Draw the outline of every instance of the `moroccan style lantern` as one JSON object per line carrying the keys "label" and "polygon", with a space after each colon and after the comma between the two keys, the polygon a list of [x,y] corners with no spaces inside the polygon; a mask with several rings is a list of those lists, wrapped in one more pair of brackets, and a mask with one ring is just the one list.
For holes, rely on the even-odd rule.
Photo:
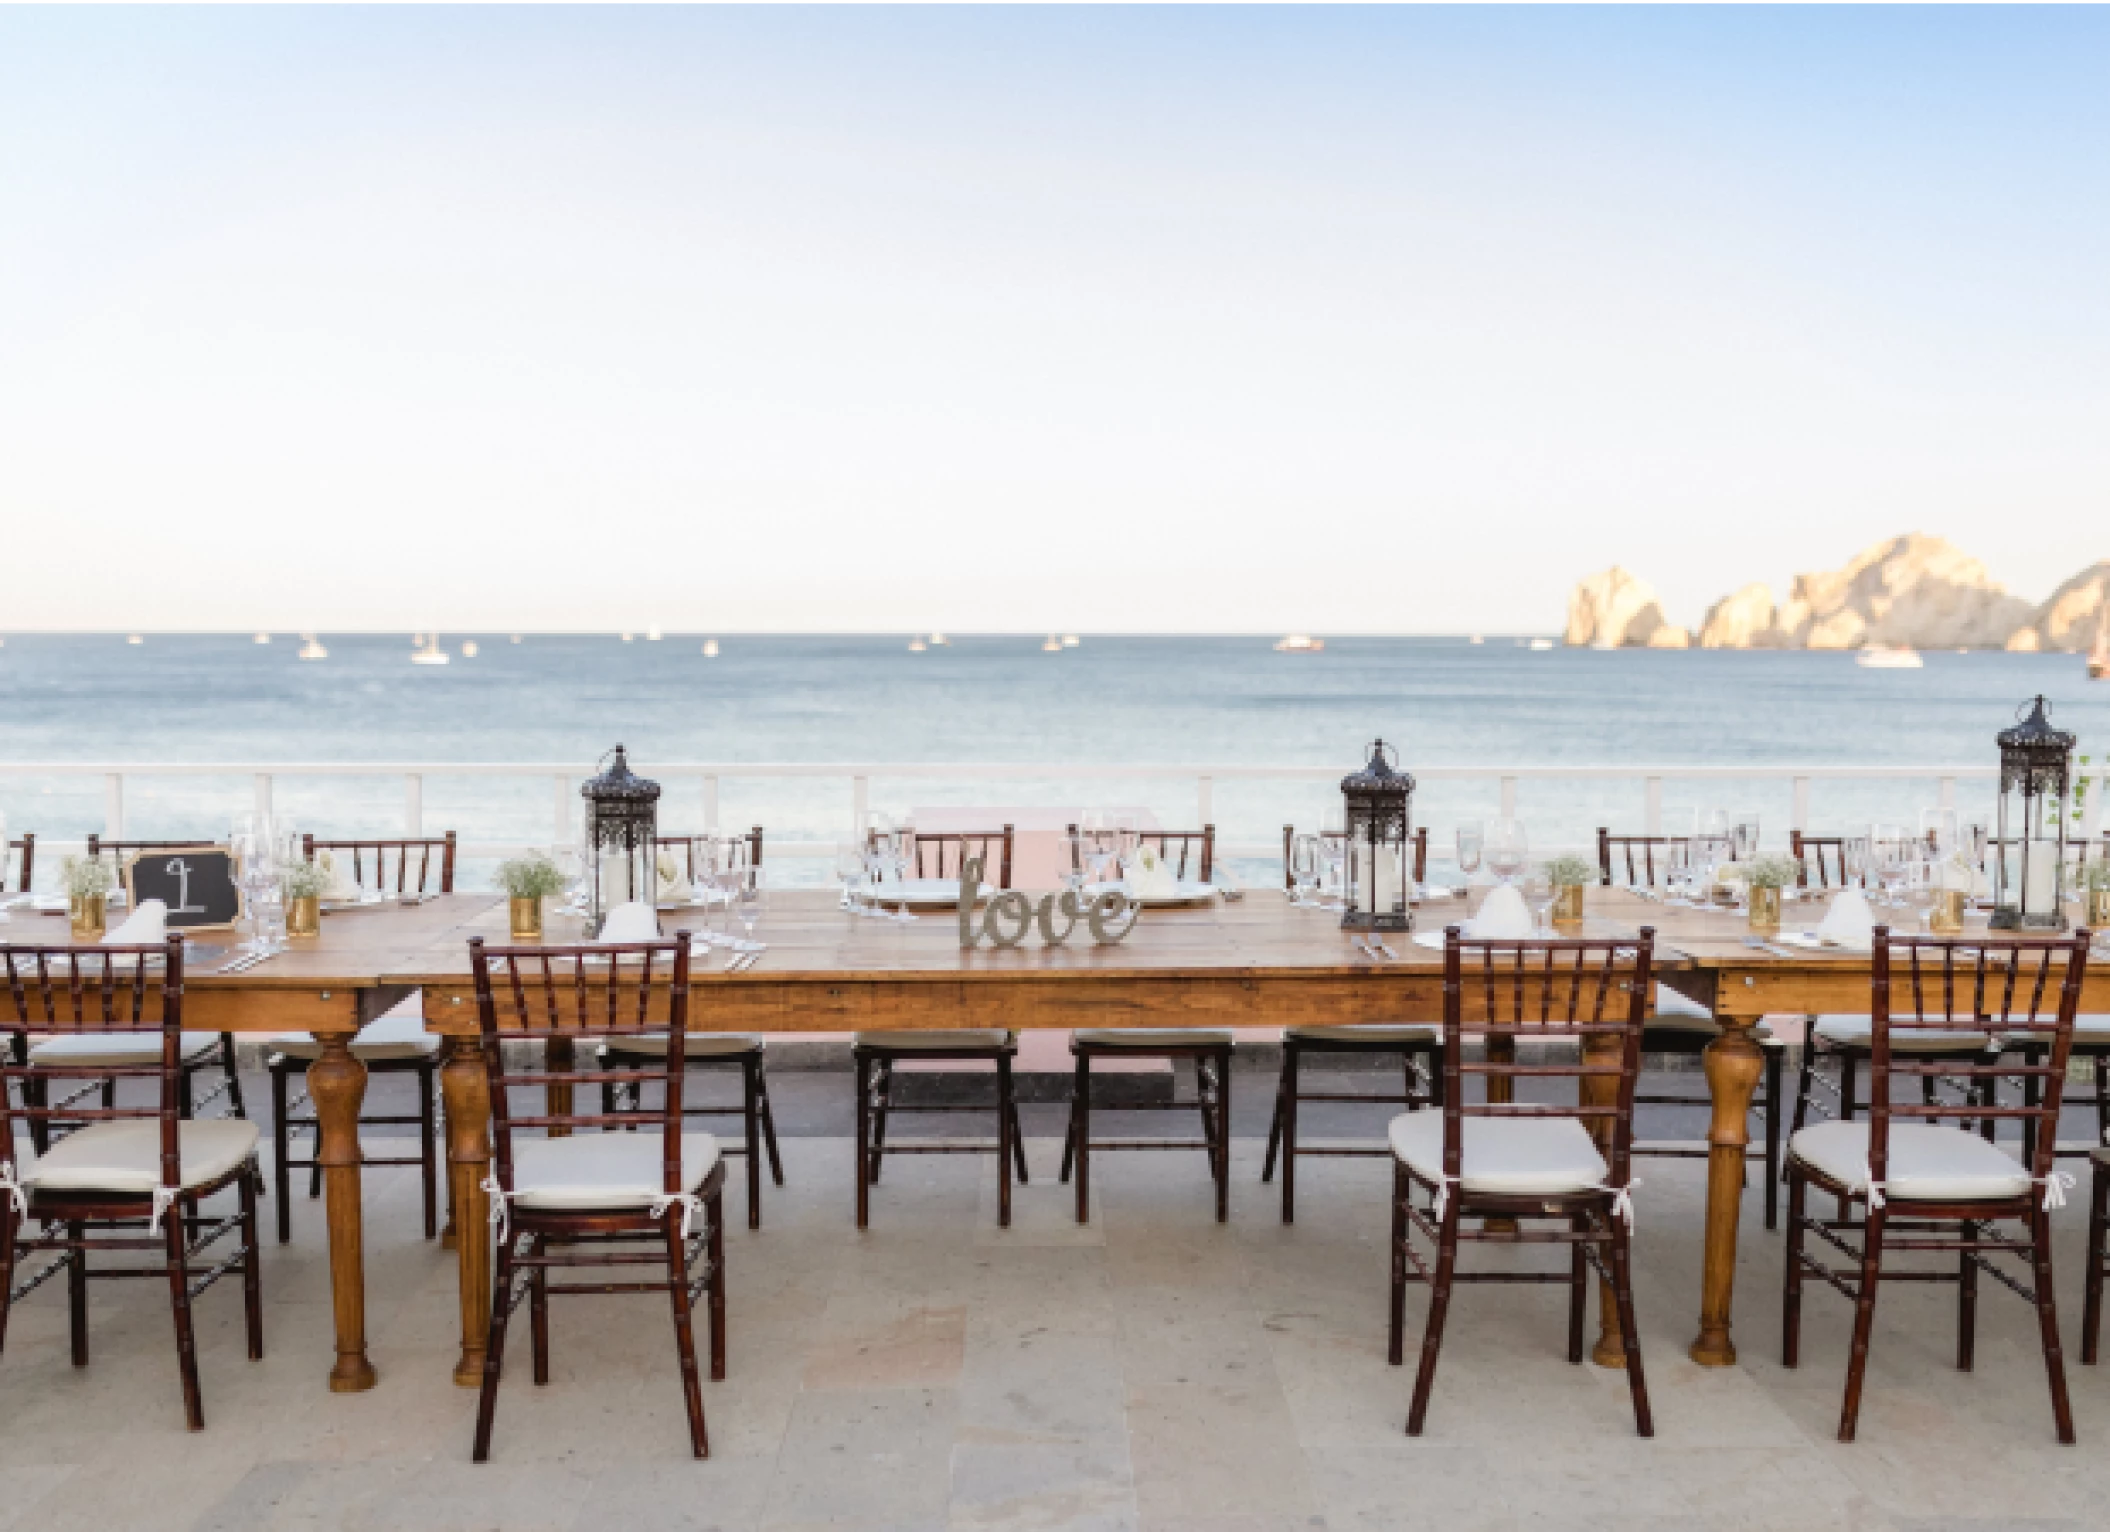
{"label": "moroccan style lantern", "polygon": [[618,744],[605,771],[582,784],[581,794],[585,801],[584,849],[588,861],[591,891],[587,925],[590,934],[598,936],[608,911],[634,900],[653,901],[657,890],[656,849],[656,808],[661,786],[630,771],[624,747]]}
{"label": "moroccan style lantern", "polygon": [[2065,832],[2075,735],[2053,728],[2046,717],[2046,699],[2039,694],[2029,706],[2029,716],[1997,735],[2001,759],[1994,856],[1994,910],[1989,922],[1994,929],[2064,929]]}
{"label": "moroccan style lantern", "polygon": [[1413,880],[1411,798],[1415,783],[1412,775],[1395,769],[1396,753],[1380,739],[1372,745],[1367,766],[1341,781],[1345,807],[1344,930],[1406,931],[1412,928],[1411,899]]}

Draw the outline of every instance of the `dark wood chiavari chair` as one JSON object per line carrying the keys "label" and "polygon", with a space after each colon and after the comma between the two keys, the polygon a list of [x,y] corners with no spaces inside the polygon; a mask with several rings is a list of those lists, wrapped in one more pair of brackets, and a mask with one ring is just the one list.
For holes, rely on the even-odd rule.
{"label": "dark wood chiavari chair", "polygon": [[1176,879],[1208,883],[1213,879],[1215,847],[1215,825],[1207,824],[1198,831],[1175,831],[1151,830],[1137,831],[1138,845],[1155,847],[1162,859],[1171,865]]}
{"label": "dark wood chiavari chair", "polygon": [[[758,1229],[761,1221],[761,1162],[765,1151],[772,1180],[781,1187],[784,1177],[767,1083],[764,1038],[756,1034],[698,1033],[687,1038],[684,1063],[692,1071],[737,1069],[741,1075],[742,1099],[738,1106],[684,1102],[684,1116],[699,1119],[739,1117],[744,1127],[741,1144],[720,1143],[723,1154],[741,1156],[746,1162],[748,1227]],[[596,1061],[606,1069],[649,1069],[667,1051],[664,1034],[606,1038],[596,1047]],[[620,1111],[644,1111],[642,1087],[605,1081],[602,1086],[603,1112],[611,1116]],[[744,836],[720,837],[721,844],[739,847],[740,868],[761,867],[765,829],[757,824]],[[700,844],[711,836],[656,836],[657,849],[685,849],[689,879],[698,877]]]}
{"label": "dark wood chiavari chair", "polygon": [[[1869,1106],[1867,1121],[1834,1121],[1799,1130],[1790,1139],[1787,1161],[1789,1197],[1782,1365],[1798,1366],[1802,1283],[1807,1275],[1822,1279],[1855,1303],[1855,1319],[1838,1440],[1855,1438],[1884,1252],[1955,1254],[1956,1268],[1889,1272],[1889,1280],[1956,1282],[1959,1292],[1957,1367],[1972,1370],[1978,1276],[1983,1271],[2020,1293],[2037,1311],[2059,1441],[2074,1442],[2055,1307],[2049,1213],[2073,1179],[2054,1168],[2056,1124],[2087,951],[2087,936],[1992,941],[1897,936],[1879,924],[1873,932]],[[1997,1078],[2018,1068],[1989,1054],[1974,1064],[1935,1060],[1900,1042],[1916,1034],[1950,1035],[1968,1029],[2048,1036],[2044,1056],[2020,1067],[2037,1085],[2031,1105],[1994,1105]],[[2008,1117],[2034,1128],[2028,1160],[2019,1162],[1966,1123],[1990,1126]],[[1928,1099],[1906,1085],[1903,1100],[1893,1099],[1893,1077],[1930,1084],[1960,1075],[1976,1087],[1964,1103]],[[1839,1199],[1842,1215],[1827,1221],[1807,1214],[1807,1191],[1813,1185]],[[1812,1235],[1850,1263],[1834,1269],[1807,1252]],[[2025,1262],[2027,1283],[1993,1264],[2005,1256]],[[2012,1220],[2027,1226],[2026,1239],[1998,1232],[1993,1226]]]}
{"label": "dark wood chiavari chair", "polygon": [[[1569,1362],[1582,1363],[1589,1268],[1607,1283],[1616,1310],[1638,1434],[1653,1435],[1633,1307],[1630,1260],[1632,1115],[1651,974],[1654,930],[1644,925],[1636,942],[1574,939],[1475,942],[1453,925],[1446,930],[1442,1110],[1401,1114],[1391,1124],[1395,1171],[1389,1361],[1403,1363],[1404,1290],[1416,1279],[1430,1288],[1429,1310],[1407,1433],[1418,1436],[1423,1428],[1454,1282],[1565,1283],[1569,1288]],[[1568,1245],[1569,1272],[1458,1271],[1459,1245],[1466,1242]],[[1519,1088],[1573,1079],[1575,1101],[1523,1100]],[[1467,1062],[1462,1039],[1469,1030],[1487,1040],[1485,1062]],[[1465,1081],[1476,1074],[1485,1083],[1484,1100],[1469,1100]],[[1413,1244],[1417,1234],[1435,1247],[1434,1269]],[[1414,1204],[1417,1189],[1430,1195],[1427,1209]],[[1536,1220],[1565,1227],[1524,1228]]]}
{"label": "dark wood chiavari chair", "polygon": [[[1440,1103],[1441,1075],[1438,1066],[1440,1030],[1431,1024],[1397,1021],[1334,1025],[1286,1025],[1282,1041],[1283,1058],[1261,1175],[1263,1184],[1272,1180],[1280,1154],[1283,1223],[1295,1222],[1296,1159],[1300,1156],[1331,1157],[1389,1157],[1391,1150],[1383,1144],[1327,1145],[1306,1144],[1300,1136],[1298,1104],[1308,1102],[1404,1105],[1412,1110]],[[1396,1056],[1404,1076],[1402,1093],[1313,1091],[1302,1088],[1306,1059],[1345,1056]],[[1428,828],[1422,825],[1413,831],[1413,879],[1418,885],[1426,880]],[[1294,835],[1294,826],[1284,826],[1286,887],[1295,887],[1289,872],[1289,847]]]}
{"label": "dark wood chiavari chair", "polygon": [[[181,1042],[181,1115],[192,1118],[224,1099],[225,1115],[246,1119],[246,1108],[237,1064],[236,1045],[231,1033],[185,1032]],[[30,1063],[57,1064],[62,1056],[76,1064],[151,1065],[158,1057],[157,1039],[116,1034],[97,1038],[78,1035],[31,1042],[27,1053]],[[211,844],[199,838],[168,840],[111,839],[90,833],[85,848],[88,858],[111,857],[120,876],[131,857],[143,853],[178,850]],[[220,1077],[216,1084],[201,1092],[197,1075],[217,1067]]]}
{"label": "dark wood chiavari chair", "polygon": [[15,891],[24,895],[31,891],[34,871],[35,833],[26,833],[20,837],[0,842],[0,890],[5,890],[8,861],[12,861],[16,872]]}
{"label": "dark wood chiavari chair", "polygon": [[999,831],[943,832],[915,831],[911,876],[918,878],[956,878],[961,875],[964,858],[977,857],[982,860],[984,883],[988,883],[994,870],[994,887],[1008,891],[1012,883],[1015,834],[1013,825],[1007,824]]}
{"label": "dark wood chiavari chair", "polygon": [[[724,1167],[714,1137],[684,1132],[683,1096],[690,994],[689,933],[681,930],[671,941],[554,947],[487,947],[479,937],[469,941],[482,1050],[492,1112],[491,1213],[498,1230],[491,1321],[473,1451],[474,1461],[487,1461],[509,1317],[523,1297],[529,1302],[535,1383],[549,1382],[549,1296],[558,1293],[664,1293],[670,1297],[693,1454],[709,1456],[691,1317],[696,1298],[707,1297],[711,1378],[725,1377]],[[666,1037],[666,1050],[638,1069],[583,1071],[557,1065],[581,1036],[626,1037],[646,1034]],[[572,1086],[593,1083],[661,1087],[657,1109],[610,1113],[574,1112]],[[659,1267],[664,1275],[642,1280],[551,1283],[553,1269]],[[539,1114],[515,1111],[515,1090],[545,1105]],[[532,1055],[552,1061],[536,1069]]]}
{"label": "dark wood chiavari chair", "polygon": [[1798,888],[1811,887],[1810,874],[1814,868],[1817,886],[1822,889],[1845,886],[1847,881],[1846,864],[1847,837],[1811,835],[1792,828],[1789,833],[1790,854],[1798,863]]}
{"label": "dark wood chiavari chair", "polygon": [[[421,996],[416,994],[359,1030],[350,1049],[371,1075],[409,1075],[415,1078],[418,1104],[416,1115],[392,1114],[362,1106],[359,1122],[364,1127],[416,1127],[420,1151],[415,1157],[361,1151],[364,1166],[417,1166],[421,1171],[425,1238],[434,1238],[438,1231],[437,1075],[441,1040],[424,1028]],[[312,861],[319,852],[348,857],[359,888],[418,897],[453,893],[457,832],[450,830],[440,837],[385,840],[342,840],[303,835],[303,854]],[[295,1156],[290,1147],[295,1128],[314,1132],[319,1150],[319,1126],[305,1090],[295,1092],[291,1077],[320,1058],[320,1046],[308,1034],[288,1034],[274,1039],[265,1061],[272,1094],[277,1241],[290,1241],[291,1171],[309,1169],[309,1199],[321,1196],[320,1158]]]}
{"label": "dark wood chiavari chair", "polygon": [[[1205,1028],[1078,1029],[1071,1036],[1070,1049],[1074,1062],[1073,1091],[1059,1180],[1069,1182],[1075,1173],[1075,1218],[1079,1224],[1089,1220],[1091,1151],[1197,1150],[1206,1152],[1214,1182],[1216,1220],[1227,1221],[1230,1142],[1230,1087],[1234,1040],[1230,1031]],[[1093,1139],[1090,1130],[1090,1082],[1095,1058],[1191,1060],[1196,1069],[1197,1088],[1194,1102],[1125,1102],[1119,1110],[1199,1112],[1202,1136],[1198,1138]]]}
{"label": "dark wood chiavari chair", "polygon": [[[6,978],[0,1032],[71,1036],[114,1035],[156,1044],[150,1063],[0,1064],[0,1346],[13,1302],[62,1272],[67,1276],[72,1363],[88,1365],[88,1283],[97,1279],[161,1277],[169,1286],[187,1424],[195,1432],[204,1426],[192,1313],[192,1301],[222,1276],[239,1268],[243,1278],[248,1355],[255,1361],[264,1354],[255,1208],[257,1128],[240,1119],[190,1120],[181,1115],[183,940],[179,934],[158,945],[117,945],[88,949],[36,946],[0,947]],[[100,1108],[83,1108],[68,1098],[47,1106],[52,1085],[81,1080],[109,1087]],[[17,1119],[39,1125],[45,1148],[17,1174],[12,1159]],[[92,1267],[90,1257],[113,1252],[159,1252],[161,1265]],[[153,1105],[119,1105],[115,1084],[130,1079],[154,1082]],[[238,1195],[237,1211],[209,1219],[200,1202],[231,1187]],[[47,1252],[59,1257],[16,1283],[17,1266]],[[232,1232],[241,1243],[230,1251],[206,1253]]]}
{"label": "dark wood chiavari chair", "polygon": [[[1751,1031],[1763,1054],[1763,1081],[1750,1106],[1760,1123],[1758,1142],[1748,1153],[1764,1163],[1764,1224],[1769,1231],[1777,1226],[1785,1045],[1763,1023]],[[1652,984],[1650,1009],[1643,1031],[1643,1053],[1699,1060],[1721,1031],[1710,1010],[1659,981]],[[1600,825],[1597,835],[1601,885],[1650,888],[1659,886],[1661,849],[1671,843],[1669,836],[1615,835]],[[1711,1151],[1706,1142],[1638,1141],[1633,1152],[1640,1157],[1706,1159]],[[1709,1098],[1704,1090],[1696,1093],[1636,1093],[1635,1106],[1706,1109]]]}

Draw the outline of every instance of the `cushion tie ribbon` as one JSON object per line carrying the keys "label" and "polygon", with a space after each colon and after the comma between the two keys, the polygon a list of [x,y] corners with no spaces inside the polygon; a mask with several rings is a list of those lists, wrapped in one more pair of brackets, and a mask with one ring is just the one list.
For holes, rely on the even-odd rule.
{"label": "cushion tie ribbon", "polygon": [[691,1236],[693,1220],[702,1210],[703,1204],[700,1196],[686,1193],[666,1193],[654,1196],[648,1208],[649,1216],[656,1218],[664,1215],[676,1204],[681,1205],[682,1213],[680,1232],[684,1241]]}

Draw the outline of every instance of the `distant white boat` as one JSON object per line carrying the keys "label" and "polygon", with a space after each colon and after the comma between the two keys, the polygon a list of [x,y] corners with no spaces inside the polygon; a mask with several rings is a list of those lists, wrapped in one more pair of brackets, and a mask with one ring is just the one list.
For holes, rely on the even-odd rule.
{"label": "distant white boat", "polygon": [[303,661],[319,661],[327,658],[328,651],[313,634],[303,635],[304,641],[296,657]]}
{"label": "distant white boat", "polygon": [[1062,644],[1064,648],[1074,648],[1080,646],[1081,640],[1077,634],[1065,634],[1062,638]]}
{"label": "distant white boat", "polygon": [[1061,652],[1063,645],[1059,635],[1049,635],[1041,647],[1044,652]]}
{"label": "distant white boat", "polygon": [[950,641],[944,633],[934,632],[929,635],[928,642],[929,647],[950,647]]}
{"label": "distant white boat", "polygon": [[414,664],[430,666],[443,666],[449,664],[449,657],[439,646],[438,634],[427,636],[421,636],[422,641],[411,657]]}
{"label": "distant white boat", "polygon": [[465,640],[461,646],[461,653],[466,658],[473,658],[477,656],[480,648],[475,640]]}
{"label": "distant white boat", "polygon": [[1555,641],[1549,638],[1540,637],[1529,640],[1528,647],[1531,651],[1540,652],[1553,650],[1556,646]]}
{"label": "distant white boat", "polygon": [[130,645],[141,645],[145,642],[143,636],[139,634],[132,634],[127,636],[127,643]]}
{"label": "distant white boat", "polygon": [[625,643],[630,643],[634,641],[634,634],[631,632],[621,632],[620,637],[621,641]]}
{"label": "distant white boat", "polygon": [[661,631],[656,625],[648,628],[645,636],[648,641],[656,642],[661,641],[662,635]]}
{"label": "distant white boat", "polygon": [[1285,653],[1315,653],[1323,651],[1325,646],[1324,640],[1301,634],[1293,634],[1283,637],[1272,646],[1275,651]]}
{"label": "distant white boat", "polygon": [[510,635],[510,644],[518,645],[523,642],[523,636],[517,633]]}
{"label": "distant white boat", "polygon": [[1898,646],[1894,647],[1872,647],[1861,650],[1856,656],[1856,665],[1862,668],[1881,669],[1916,669],[1923,668],[1924,661],[1918,653],[1909,647]]}
{"label": "distant white boat", "polygon": [[715,638],[709,638],[703,643],[701,651],[704,657],[711,658],[717,657],[719,653],[719,644]]}
{"label": "distant white boat", "polygon": [[1469,643],[1474,646],[1484,645],[1484,639],[1482,635],[1476,634],[1470,636]]}
{"label": "distant white boat", "polygon": [[271,635],[267,632],[259,632],[254,635],[253,642],[258,645],[267,645],[271,643]]}
{"label": "distant white boat", "polygon": [[909,652],[916,653],[926,652],[927,646],[925,640],[919,635],[913,637],[908,645]]}

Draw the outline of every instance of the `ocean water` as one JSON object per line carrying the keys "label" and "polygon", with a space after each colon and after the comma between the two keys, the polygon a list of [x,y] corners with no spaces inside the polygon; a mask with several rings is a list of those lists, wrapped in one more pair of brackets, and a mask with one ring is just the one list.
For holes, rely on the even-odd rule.
{"label": "ocean water", "polygon": [[[11,830],[64,841],[104,827],[104,781],[92,772],[9,773],[11,763],[512,762],[584,766],[620,740],[648,775],[656,762],[795,763],[848,762],[1357,767],[1367,742],[1383,735],[1413,767],[1992,765],[1995,733],[2038,691],[2098,761],[2110,743],[2110,684],[2089,682],[2077,656],[1929,653],[1921,671],[1863,670],[1844,654],[1530,650],[1514,639],[1334,639],[1320,655],[1275,654],[1265,638],[1092,638],[1056,655],[1025,637],[955,637],[950,646],[911,654],[903,637],[720,637],[717,658],[703,656],[700,637],[477,636],[473,660],[448,636],[449,666],[412,666],[407,637],[326,637],[328,660],[303,664],[289,635],[262,646],[247,636],[10,635],[0,650],[0,806]],[[917,781],[876,776],[871,803],[892,812],[926,804],[1147,806],[1168,826],[1191,825],[1199,811],[1192,781]],[[424,824],[483,841],[547,842],[553,835],[553,781],[548,773],[519,779],[429,777],[423,788]],[[722,824],[765,824],[773,841],[831,840],[850,825],[849,781],[726,776],[719,791]],[[125,791],[127,832],[136,836],[218,835],[254,795],[250,776],[132,778]],[[1638,830],[1644,805],[1639,781],[1525,782],[1518,802],[1537,849],[1584,843],[1598,823]],[[277,781],[277,806],[317,833],[396,833],[404,820],[401,777]],[[1221,838],[1259,851],[1339,797],[1328,783],[1216,781],[1212,807]],[[1937,795],[1931,780],[1816,783],[1813,828],[1913,817]],[[1665,804],[1760,812],[1770,843],[1783,844],[1791,797],[1788,783],[1669,778]],[[1499,788],[1491,781],[1424,783],[1415,805],[1441,847],[1458,819],[1495,813]],[[661,822],[671,831],[702,826],[701,782],[669,777]],[[1960,784],[1967,811],[1990,803],[1989,784]],[[821,877],[816,862],[785,867],[786,878]]]}

